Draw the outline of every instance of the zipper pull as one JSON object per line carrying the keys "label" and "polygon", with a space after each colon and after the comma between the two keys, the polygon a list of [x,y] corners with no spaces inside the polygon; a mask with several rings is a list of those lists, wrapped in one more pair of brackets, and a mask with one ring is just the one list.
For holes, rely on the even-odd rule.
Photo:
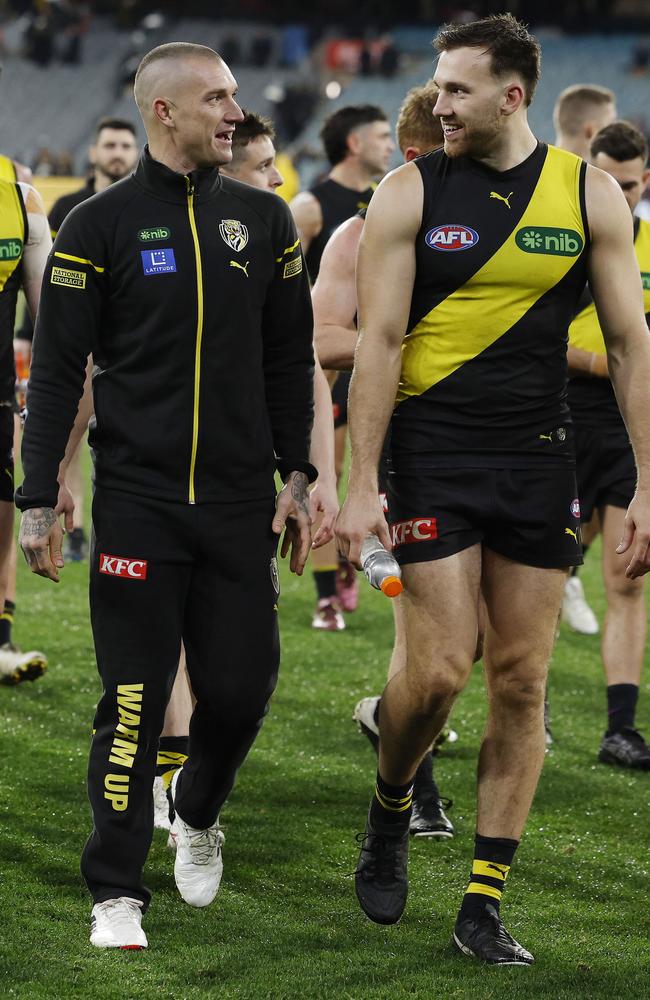
{"label": "zipper pull", "polygon": [[187,191],[189,196],[194,196],[194,184],[192,179],[190,175],[186,175],[185,177],[187,185]]}

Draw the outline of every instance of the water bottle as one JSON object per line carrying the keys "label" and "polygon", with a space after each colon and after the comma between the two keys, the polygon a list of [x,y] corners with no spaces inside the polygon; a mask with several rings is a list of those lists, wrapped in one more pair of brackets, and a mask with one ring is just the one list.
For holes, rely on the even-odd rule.
{"label": "water bottle", "polygon": [[361,562],[364,573],[369,583],[387,596],[393,598],[399,595],[403,589],[403,585],[401,581],[401,568],[391,553],[385,549],[375,534],[369,534],[365,539],[361,549]]}

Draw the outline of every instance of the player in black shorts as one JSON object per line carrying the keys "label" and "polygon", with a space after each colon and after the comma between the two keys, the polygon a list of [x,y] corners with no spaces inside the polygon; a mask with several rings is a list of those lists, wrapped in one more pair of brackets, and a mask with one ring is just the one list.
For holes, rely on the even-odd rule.
{"label": "player in black shorts", "polygon": [[[357,308],[355,278],[356,257],[365,219],[365,208],[340,226],[330,238],[322,256],[318,278],[313,289],[313,299],[316,346],[326,368],[350,372],[353,366],[357,337],[356,318]],[[397,141],[406,162],[442,145],[442,131],[438,119],[433,117],[432,110],[437,98],[437,89],[429,84],[411,89],[406,96],[399,112],[396,128]],[[454,828],[444,811],[450,800],[442,801],[433,774],[433,752],[429,749],[418,766],[415,778],[413,809],[410,825],[411,835],[422,837],[453,837]],[[381,699],[377,696],[369,696],[360,700],[355,707],[353,717],[374,748],[378,750],[378,719]],[[391,602],[395,623],[395,640],[388,673],[388,680],[403,667],[406,654],[399,596]],[[389,446],[387,438],[382,452],[378,484],[382,503],[387,503]]]}
{"label": "player in black shorts", "polygon": [[[386,171],[395,148],[386,115],[380,108],[373,105],[341,107],[326,119],[320,135],[331,168],[326,178],[307,191],[296,195],[291,205],[312,282],[317,278],[322,253],[330,236],[339,225],[367,206],[376,186],[376,182]],[[358,585],[355,568],[348,562],[339,559],[334,542],[312,554],[312,566],[317,594],[317,602],[312,621],[312,628],[328,631],[340,631],[346,627],[342,611],[355,611],[358,600]],[[332,389],[332,397],[335,431],[335,455],[338,477],[342,473],[347,433],[347,400],[350,375],[346,372],[337,376]]]}
{"label": "player in black shorts", "polygon": [[[605,344],[593,300],[586,290],[578,314],[569,329],[569,403],[575,427],[578,490],[582,517],[587,524],[598,511],[603,537],[602,568],[607,604],[601,647],[607,690],[607,728],[601,742],[599,757],[605,763],[650,770],[650,748],[635,727],[635,713],[644,658],[647,624],[644,578],[628,579],[624,564],[614,551],[624,531],[625,513],[635,493],[637,475],[634,456],[609,376]],[[650,178],[650,171],[646,168],[648,148],[644,135],[631,124],[618,120],[597,133],[591,147],[591,162],[613,176],[620,186],[633,215]],[[643,282],[645,318],[650,322],[650,222],[634,218],[634,249]]]}
{"label": "player in black shorts", "polygon": [[[442,120],[445,148],[395,170],[378,188],[369,207],[357,264],[359,339],[350,397],[352,456],[348,496],[339,518],[338,537],[344,554],[357,563],[364,537],[374,531],[403,566],[406,664],[381,695],[379,769],[356,875],[357,896],[364,912],[377,923],[396,923],[406,905],[408,838],[414,771],[470,674],[477,639],[479,592],[484,594],[488,614],[484,658],[489,718],[479,754],[477,832],[470,881],[454,928],[453,943],[461,953],[494,964],[531,964],[534,957],[508,934],[498,913],[501,897],[531,805],[544,757],[543,703],[546,677],[567,568],[581,561],[571,418],[566,399],[566,334],[588,272],[602,321],[612,376],[635,450],[642,484],[628,510],[626,534],[618,552],[629,550],[627,575],[638,578],[650,569],[650,452],[645,431],[650,382],[650,343],[640,300],[640,279],[632,248],[630,211],[612,179],[569,153],[536,141],[526,117],[539,75],[539,45],[510,13],[442,29],[435,40],[440,57],[434,79],[441,92],[434,111]],[[391,414],[390,532],[377,498],[377,460]]]}

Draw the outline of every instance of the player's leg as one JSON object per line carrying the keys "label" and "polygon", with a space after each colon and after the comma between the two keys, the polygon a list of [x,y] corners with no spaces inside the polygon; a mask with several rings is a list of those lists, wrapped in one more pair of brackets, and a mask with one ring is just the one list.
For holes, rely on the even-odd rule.
{"label": "player's leg", "polygon": [[[88,791],[93,817],[93,830],[82,855],[82,873],[97,907],[113,899],[132,900],[130,906],[145,910],[151,895],[142,882],[142,872],[153,833],[152,787],[159,736],[178,663],[184,609],[192,562],[192,510],[182,505],[166,504],[98,488],[93,503],[94,544],[90,570],[90,596],[91,622],[103,692],[97,707],[88,769]],[[104,933],[103,907],[91,940],[100,947],[117,946]]]}
{"label": "player's leg", "polygon": [[645,579],[630,580],[624,575],[628,560],[615,552],[623,533],[625,511],[624,507],[607,504],[602,511],[603,537],[602,565],[607,607],[602,636],[601,649],[607,689],[608,727],[602,741],[599,756],[601,761],[635,768],[650,769],[650,749],[635,727],[635,711],[638,698],[647,631],[647,613],[645,599]]}
{"label": "player's leg", "polygon": [[[568,625],[573,631],[586,635],[593,635],[598,633],[599,629],[598,621],[593,610],[586,599],[583,585],[579,575],[579,567],[574,567],[568,576],[565,585],[561,613],[562,621]],[[588,549],[600,532],[601,526],[598,511],[595,510],[591,518],[586,522],[582,524],[581,531],[583,555],[586,555]]]}
{"label": "player's leg", "polygon": [[455,698],[464,686],[470,673],[477,640],[477,613],[481,562],[480,545],[474,544],[456,553],[428,562],[414,562],[403,566],[404,593],[401,598],[406,646],[406,664],[393,675],[382,695],[379,723],[380,740],[377,778],[356,875],[356,892],[363,911],[378,923],[395,923],[399,918],[406,903],[408,837],[415,774],[419,763],[444,723]]}
{"label": "player's leg", "polygon": [[275,553],[277,539],[271,530],[274,502],[265,500],[197,509],[200,521],[203,559],[194,569],[187,600],[183,638],[186,651],[188,671],[196,704],[190,723],[189,759],[172,782],[176,818],[171,830],[177,844],[175,878],[183,899],[195,906],[206,906],[217,892],[221,875],[219,813],[234,783],[237,772],[258,733],[276,683],[279,660],[279,641],[277,617],[278,581]]}
{"label": "player's leg", "polygon": [[35,650],[23,652],[13,644],[11,632],[15,611],[16,547],[13,530],[15,509],[13,499],[14,475],[14,443],[19,434],[15,425],[20,423],[9,405],[0,407],[0,683],[12,685],[40,677],[47,668],[47,659],[43,653]]}
{"label": "player's leg", "polygon": [[154,797],[154,827],[169,830],[173,819],[173,811],[170,807],[168,792],[174,774],[187,761],[189,738],[189,725],[194,702],[187,674],[185,652],[182,646],[178,667],[159,742],[153,791]]}
{"label": "player's leg", "polygon": [[81,561],[87,557],[87,541],[84,528],[85,487],[85,481],[82,468],[82,455],[85,449],[86,439],[84,435],[69,463],[66,473],[66,483],[74,501],[73,529],[71,533],[67,534],[64,543],[64,560],[72,562]]}

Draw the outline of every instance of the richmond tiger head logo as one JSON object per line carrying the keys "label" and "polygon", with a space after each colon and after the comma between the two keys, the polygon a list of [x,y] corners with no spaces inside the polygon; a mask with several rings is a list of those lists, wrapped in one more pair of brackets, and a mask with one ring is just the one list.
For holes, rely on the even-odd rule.
{"label": "richmond tiger head logo", "polygon": [[248,242],[248,231],[246,226],[238,220],[229,219],[227,220],[222,220],[219,226],[219,230],[222,237],[225,242],[233,251],[238,252],[244,249]]}

